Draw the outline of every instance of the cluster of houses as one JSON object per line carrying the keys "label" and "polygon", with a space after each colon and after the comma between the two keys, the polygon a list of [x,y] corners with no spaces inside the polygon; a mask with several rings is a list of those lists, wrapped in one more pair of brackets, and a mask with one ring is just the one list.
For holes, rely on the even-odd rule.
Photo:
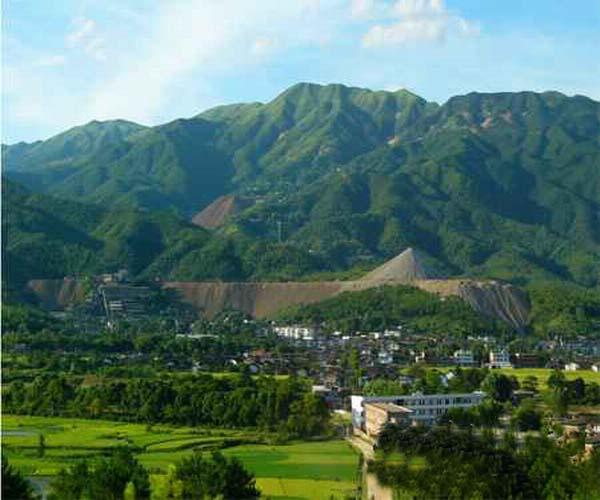
{"label": "cluster of houses", "polygon": [[588,369],[599,370],[600,340],[586,339],[578,339],[571,341],[540,341],[533,352],[523,352],[509,353],[507,346],[498,345],[495,339],[487,337],[470,337],[467,342],[485,346],[488,352],[486,358],[477,357],[471,349],[465,348],[452,350],[452,346],[457,340],[438,336],[416,335],[399,326],[380,332],[355,332],[350,335],[337,331],[325,336],[317,327],[301,325],[274,325],[271,330],[279,337],[298,347],[334,350],[350,345],[356,346],[360,351],[362,365],[366,367],[378,366],[405,365],[416,363],[424,363],[435,366],[449,366],[501,368],[555,368],[567,370]]}

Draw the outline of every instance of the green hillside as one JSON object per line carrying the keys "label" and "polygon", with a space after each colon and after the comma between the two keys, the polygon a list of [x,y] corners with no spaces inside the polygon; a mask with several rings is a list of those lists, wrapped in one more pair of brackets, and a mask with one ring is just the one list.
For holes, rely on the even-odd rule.
{"label": "green hillside", "polygon": [[[222,194],[236,193],[255,200],[256,204],[230,219],[227,227],[220,228],[215,253],[236,255],[236,264],[219,269],[219,277],[298,276],[308,273],[372,267],[411,246],[419,249],[447,275],[473,275],[511,280],[519,283],[555,279],[592,287],[600,282],[600,103],[582,96],[568,97],[557,92],[477,94],[454,97],[440,107],[406,91],[385,92],[331,85],[297,84],[266,104],[254,103],[218,107],[191,118],[148,129],[125,122],[93,122],[43,142],[4,147],[5,174],[33,190],[114,209],[170,210],[187,219]],[[197,253],[163,248],[182,265],[174,274],[189,279],[198,278],[197,266],[203,267]],[[265,245],[277,250],[263,258]]]}
{"label": "green hillside", "polygon": [[3,179],[2,188],[3,212],[2,224],[3,284],[9,292],[17,294],[27,280],[34,278],[61,278],[68,275],[82,275],[103,273],[125,268],[135,277],[144,279],[205,280],[221,279],[228,280],[261,279],[270,277],[285,279],[320,270],[322,263],[312,257],[284,244],[252,241],[242,237],[235,238],[224,235],[214,235],[167,212],[152,212],[129,209],[115,210],[34,193],[11,181]]}

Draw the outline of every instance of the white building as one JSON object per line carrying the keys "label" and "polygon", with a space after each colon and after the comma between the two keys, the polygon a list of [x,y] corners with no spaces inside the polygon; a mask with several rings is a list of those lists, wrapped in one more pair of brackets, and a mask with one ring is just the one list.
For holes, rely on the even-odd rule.
{"label": "white building", "polygon": [[461,349],[454,352],[453,357],[454,364],[461,366],[475,366],[475,361],[472,350],[465,350]]}
{"label": "white building", "polygon": [[426,354],[423,350],[422,352],[416,355],[415,358],[415,363],[425,363],[426,361]]}
{"label": "white building", "polygon": [[389,403],[406,408],[412,411],[411,416],[412,423],[432,424],[451,408],[469,408],[480,404],[485,396],[485,393],[478,391],[471,393],[439,394],[426,395],[417,393],[411,395],[389,396],[374,396],[370,397],[366,396],[352,395],[351,400],[352,418],[353,426],[357,429],[365,430],[364,413],[364,403]]}
{"label": "white building", "polygon": [[289,326],[277,326],[273,327],[273,330],[278,336],[298,340],[314,340],[315,334],[315,329],[311,327],[308,327],[296,325]]}
{"label": "white building", "polygon": [[378,363],[380,364],[389,365],[387,364],[392,364],[394,360],[393,356],[390,352],[384,351],[383,350],[378,352]]}
{"label": "white building", "polygon": [[492,350],[489,354],[489,368],[512,368],[513,366],[510,360],[510,356],[507,350],[502,349],[497,351]]}
{"label": "white building", "polygon": [[564,369],[566,371],[576,371],[580,369],[580,365],[574,362],[570,362],[572,363],[565,364]]}

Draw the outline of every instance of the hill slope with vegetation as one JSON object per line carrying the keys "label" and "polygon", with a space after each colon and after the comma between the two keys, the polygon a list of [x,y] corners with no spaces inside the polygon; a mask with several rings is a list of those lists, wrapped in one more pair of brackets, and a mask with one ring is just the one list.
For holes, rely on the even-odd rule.
{"label": "hill slope with vegetation", "polygon": [[308,254],[283,244],[255,241],[245,238],[231,238],[226,235],[213,234],[166,211],[143,211],[130,208],[108,210],[98,205],[85,204],[31,192],[14,182],[3,179],[2,189],[3,209],[2,227],[3,287],[8,294],[18,296],[27,280],[38,278],[49,279],[114,272],[125,267],[135,279],[214,280],[238,280],[296,276],[305,271],[319,270],[322,263]]}
{"label": "hill slope with vegetation", "polygon": [[171,210],[188,219],[220,196],[235,194],[255,202],[232,217],[219,231],[237,240],[285,242],[285,251],[302,255],[302,269],[284,273],[295,276],[317,271],[341,271],[358,266],[373,267],[410,246],[418,249],[445,275],[467,275],[500,278],[520,283],[543,280],[562,280],[592,287],[600,282],[600,103],[582,96],[568,97],[557,92],[477,93],[454,97],[441,106],[404,91],[384,92],[334,85],[296,84],[270,102],[217,107],[188,120],[179,120],[156,127],[143,127],[123,121],[90,123],[43,142],[2,147],[6,175],[33,190],[88,203],[126,209]]}

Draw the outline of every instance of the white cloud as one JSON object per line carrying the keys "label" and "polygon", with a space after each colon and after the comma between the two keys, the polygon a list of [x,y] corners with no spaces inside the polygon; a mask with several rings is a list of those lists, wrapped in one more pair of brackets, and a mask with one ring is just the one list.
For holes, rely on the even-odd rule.
{"label": "white cloud", "polygon": [[443,42],[450,33],[466,36],[479,34],[479,28],[477,24],[449,11],[446,7],[443,0],[398,0],[391,5],[387,5],[386,22],[372,25],[363,37],[362,42],[363,46],[369,48],[386,46],[401,45],[411,42]]}
{"label": "white cloud", "polygon": [[373,15],[375,6],[375,0],[351,0],[351,17],[358,19],[368,19]]}
{"label": "white cloud", "polygon": [[94,20],[83,17],[77,17],[72,22],[73,28],[71,32],[66,35],[66,41],[69,47],[74,47],[79,45],[82,41],[91,36],[92,36],[96,28],[96,24]]}
{"label": "white cloud", "polygon": [[270,53],[274,50],[276,45],[274,40],[266,37],[261,37],[263,38],[258,38],[253,42],[250,50],[254,54],[260,56]]}
{"label": "white cloud", "polygon": [[58,66],[62,66],[66,64],[67,60],[66,56],[61,54],[52,55],[44,56],[34,61],[33,66],[45,66],[49,67]]}
{"label": "white cloud", "polygon": [[162,4],[156,15],[154,24],[129,59],[129,64],[122,64],[123,70],[107,81],[102,81],[92,94],[89,115],[102,119],[124,117],[143,122],[152,122],[163,113],[166,104],[173,102],[173,94],[183,80],[193,74],[201,86],[216,73],[228,72],[243,65],[255,64],[264,58],[248,58],[248,51],[256,55],[263,55],[275,49],[285,49],[297,45],[322,44],[326,25],[330,22],[323,12],[331,12],[340,5],[339,0],[282,2],[278,0],[263,0],[258,4],[244,0],[174,0]]}
{"label": "white cloud", "polygon": [[84,17],[78,17],[72,20],[72,30],[67,34],[65,38],[67,46],[73,49],[81,49],[89,57],[97,61],[102,61],[106,60],[105,42],[104,37],[98,34],[97,26],[96,22],[92,19]]}

